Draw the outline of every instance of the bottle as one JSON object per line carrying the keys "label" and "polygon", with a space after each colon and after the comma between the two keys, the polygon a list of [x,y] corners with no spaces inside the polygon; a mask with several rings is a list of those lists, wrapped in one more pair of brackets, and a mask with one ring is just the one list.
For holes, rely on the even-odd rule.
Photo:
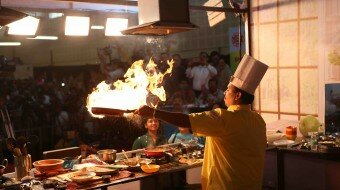
{"label": "bottle", "polygon": [[317,132],[313,132],[311,136],[310,142],[311,150],[316,151],[317,151],[317,142],[318,144],[317,139],[318,138],[317,135],[318,133]]}

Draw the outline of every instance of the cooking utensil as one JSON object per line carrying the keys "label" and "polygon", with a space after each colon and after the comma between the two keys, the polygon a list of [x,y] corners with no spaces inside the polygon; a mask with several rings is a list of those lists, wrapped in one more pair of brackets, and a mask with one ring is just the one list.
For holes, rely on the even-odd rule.
{"label": "cooking utensil", "polygon": [[103,149],[105,150],[101,150],[97,151],[97,153],[100,159],[101,160],[108,163],[113,163],[116,159],[116,153],[117,151],[113,149]]}
{"label": "cooking utensil", "polygon": [[145,149],[144,151],[146,155],[146,156],[151,157],[159,158],[164,156],[165,155],[164,150],[159,149],[155,148],[156,149]]}
{"label": "cooking utensil", "polygon": [[14,163],[15,171],[15,175],[18,180],[20,180],[24,177],[30,174],[29,173],[29,172],[32,167],[32,162],[31,155],[27,154],[29,155],[15,156],[14,157]]}
{"label": "cooking utensil", "polygon": [[96,107],[92,107],[91,111],[92,111],[93,114],[100,115],[118,116],[123,116],[124,113],[132,113],[137,110],[125,110],[110,108],[104,108]]}
{"label": "cooking utensil", "polygon": [[27,139],[23,136],[21,136],[17,138],[16,143],[17,147],[21,150],[20,151],[23,156],[27,155]]}
{"label": "cooking utensil", "polygon": [[140,159],[139,163],[141,164],[139,165],[147,165],[148,168],[150,168],[149,164],[153,163],[152,162],[152,160],[151,159],[143,158],[144,159]]}
{"label": "cooking utensil", "polygon": [[126,159],[129,159],[125,151],[122,149],[122,152]]}

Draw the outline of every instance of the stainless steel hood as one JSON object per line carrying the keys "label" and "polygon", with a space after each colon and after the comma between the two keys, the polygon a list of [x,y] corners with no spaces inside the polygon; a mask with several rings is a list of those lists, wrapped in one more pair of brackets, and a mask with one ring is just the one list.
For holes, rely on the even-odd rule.
{"label": "stainless steel hood", "polygon": [[11,9],[4,7],[0,6],[0,26],[4,26],[8,24],[21,19],[29,15],[26,14],[12,9]]}
{"label": "stainless steel hood", "polygon": [[192,30],[198,28],[198,27],[190,22],[189,13],[189,4],[188,0],[138,0],[138,10],[139,25],[131,27],[125,30],[121,31],[123,35],[154,35],[159,36],[172,34]]}

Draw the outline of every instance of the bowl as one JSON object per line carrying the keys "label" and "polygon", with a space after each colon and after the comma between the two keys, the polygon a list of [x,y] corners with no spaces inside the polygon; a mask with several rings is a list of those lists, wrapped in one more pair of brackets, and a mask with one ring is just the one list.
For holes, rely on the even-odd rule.
{"label": "bowl", "polygon": [[100,159],[101,160],[108,163],[114,163],[114,162],[116,159],[116,153],[117,151],[113,149],[103,149],[105,150],[101,150],[97,151],[98,156]]}
{"label": "bowl", "polygon": [[46,172],[54,170],[62,169],[62,166],[64,162],[64,160],[60,159],[48,159],[44,160],[40,160],[35,162],[33,162],[33,166],[39,171],[42,172]]}
{"label": "bowl", "polygon": [[136,166],[138,163],[138,158],[134,157],[135,158],[131,158],[125,159],[124,158],[123,163],[128,166]]}
{"label": "bowl", "polygon": [[151,164],[152,162],[152,160],[147,158],[140,158],[139,161],[140,165]]}
{"label": "bowl", "polygon": [[141,167],[142,171],[144,171],[146,173],[154,173],[159,171],[160,167],[159,165],[154,164],[150,164],[148,165],[142,165]]}
{"label": "bowl", "polygon": [[73,181],[79,183],[88,182],[86,181],[91,181],[96,174],[95,172],[84,171],[80,171],[75,173],[69,178]]}

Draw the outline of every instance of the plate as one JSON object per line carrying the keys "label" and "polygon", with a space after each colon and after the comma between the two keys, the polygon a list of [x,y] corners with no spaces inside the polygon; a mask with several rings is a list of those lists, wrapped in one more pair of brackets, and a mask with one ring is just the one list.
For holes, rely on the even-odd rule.
{"label": "plate", "polygon": [[272,142],[280,140],[285,140],[281,138],[285,137],[285,134],[281,133],[271,133],[273,134],[268,134],[266,135],[267,139],[268,144],[269,143],[273,143]]}
{"label": "plate", "polygon": [[291,140],[277,140],[273,142],[273,145],[278,146],[285,146],[290,145],[295,143],[295,141]]}
{"label": "plate", "polygon": [[117,173],[118,171],[118,169],[109,168],[104,166],[95,166],[86,168],[87,170],[88,171],[97,173],[95,174],[99,176],[104,175],[112,175]]}
{"label": "plate", "polygon": [[125,169],[129,167],[126,165],[118,164],[116,165],[112,165],[111,167],[115,169]]}
{"label": "plate", "polygon": [[80,172],[76,172],[70,177],[72,181],[74,181],[78,183],[82,183],[84,182],[91,181],[96,175],[96,173],[95,172],[83,171],[78,171]]}

